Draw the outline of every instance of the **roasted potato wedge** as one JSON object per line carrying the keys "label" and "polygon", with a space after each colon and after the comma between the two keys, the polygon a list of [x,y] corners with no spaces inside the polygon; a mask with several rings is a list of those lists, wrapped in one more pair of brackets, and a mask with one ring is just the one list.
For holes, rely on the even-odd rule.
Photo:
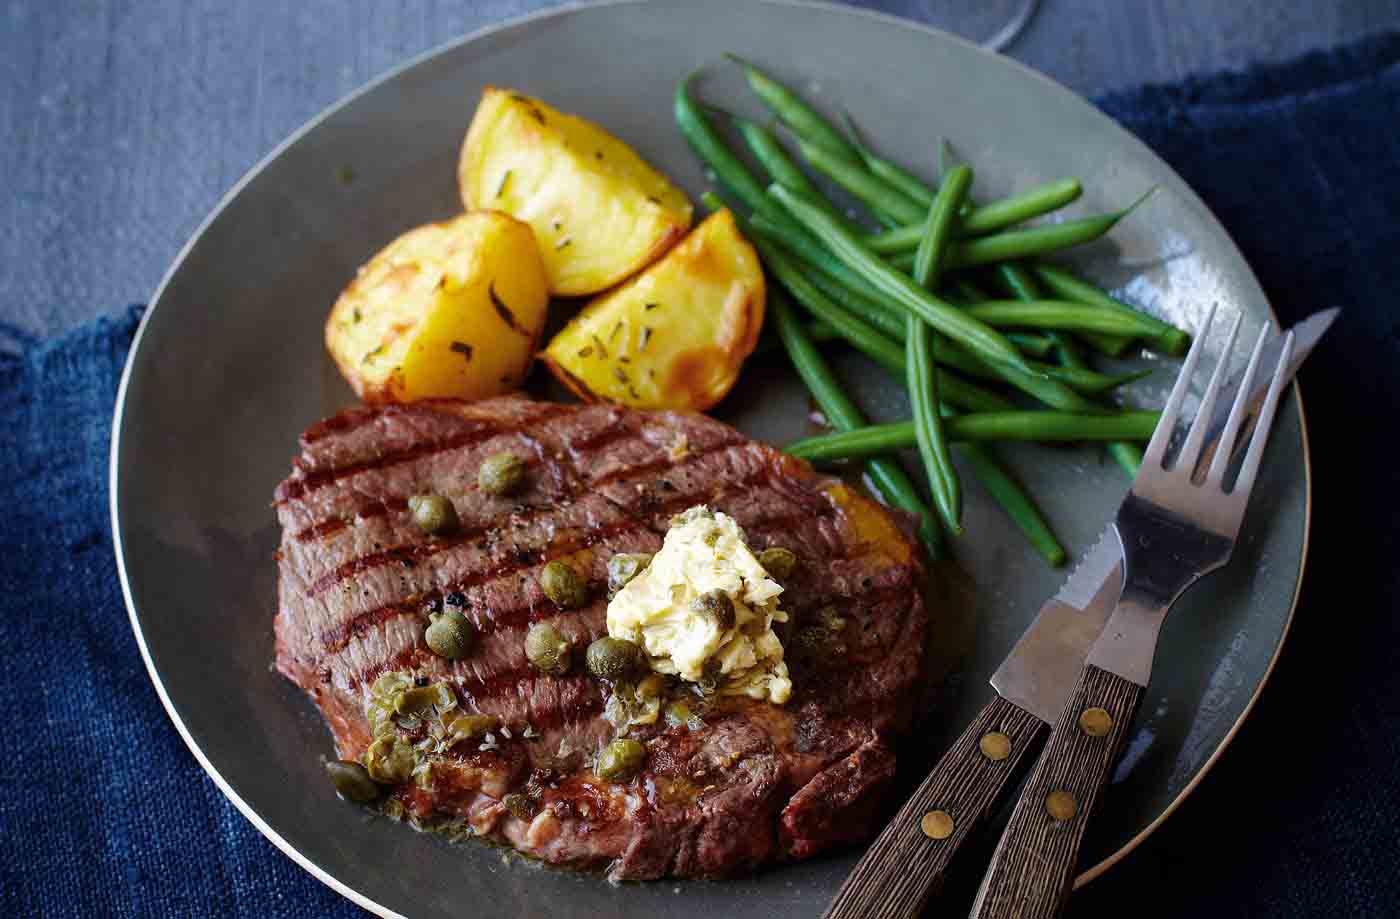
{"label": "roasted potato wedge", "polygon": [[466,136],[459,167],[459,189],[467,209],[488,208],[504,211],[530,224],[537,237],[553,294],[579,296],[603,291],[651,263],[682,237],[691,223],[692,207],[684,194],[622,142],[594,124],[517,93],[488,86],[484,92]]}
{"label": "roasted potato wedge", "polygon": [[530,226],[500,212],[480,211],[408,231],[387,246],[362,267],[334,305],[325,327],[326,346],[347,380],[361,398],[370,403],[410,401],[430,397],[484,398],[517,388],[525,378],[542,334],[548,306],[548,286],[544,267]]}
{"label": "roasted potato wedge", "polygon": [[764,321],[765,279],[755,251],[739,231],[729,210],[720,210],[703,222],[684,240],[633,280],[593,300],[553,338],[543,356],[547,366],[563,383],[586,401],[603,400],[640,408],[705,411],[724,397],[736,381],[742,364],[755,347]]}

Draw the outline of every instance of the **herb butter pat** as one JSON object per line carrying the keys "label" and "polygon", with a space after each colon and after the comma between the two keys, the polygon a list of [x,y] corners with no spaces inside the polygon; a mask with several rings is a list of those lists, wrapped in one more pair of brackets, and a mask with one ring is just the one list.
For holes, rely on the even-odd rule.
{"label": "herb butter pat", "polygon": [[720,694],[743,695],[780,704],[789,700],[791,687],[782,646],[771,624],[788,620],[778,603],[783,587],[770,577],[745,542],[743,533],[732,518],[699,505],[674,518],[661,549],[646,568],[619,590],[607,608],[608,634],[633,642],[645,650],[654,671],[698,683],[713,683]]}

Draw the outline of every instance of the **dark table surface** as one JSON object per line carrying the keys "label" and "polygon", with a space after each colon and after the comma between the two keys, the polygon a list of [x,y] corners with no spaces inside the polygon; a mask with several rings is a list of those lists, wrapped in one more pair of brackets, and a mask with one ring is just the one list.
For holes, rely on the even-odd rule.
{"label": "dark table surface", "polygon": [[[52,333],[134,301],[146,300],[185,241],[229,187],[292,130],[332,102],[407,58],[482,25],[550,5],[532,0],[490,0],[486,2],[278,0],[109,0],[11,0],[0,14],[0,164],[0,321],[34,333]],[[1086,95],[1299,53],[1400,26],[1400,0],[1129,0],[1044,0],[1040,12],[1009,53]],[[1072,916],[1119,914],[1125,898],[1211,871],[1193,860],[1191,845],[1170,829],[1151,838],[1110,875],[1075,898]],[[1185,830],[1208,812],[1233,809],[1240,796],[1258,798],[1257,781],[1227,755],[1173,819]],[[938,12],[965,0],[867,0],[864,4],[937,24]]]}

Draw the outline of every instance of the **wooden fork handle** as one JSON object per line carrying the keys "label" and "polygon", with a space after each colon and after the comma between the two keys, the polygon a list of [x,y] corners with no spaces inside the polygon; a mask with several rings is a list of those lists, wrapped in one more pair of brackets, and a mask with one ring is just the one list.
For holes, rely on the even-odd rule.
{"label": "wooden fork handle", "polygon": [[1040,719],[998,696],[988,704],[945,754],[902,809],[871,846],[846,880],[825,915],[826,919],[853,919],[860,916],[887,919],[918,916],[947,868],[955,852],[985,818],[1046,726]]}
{"label": "wooden fork handle", "polygon": [[1085,827],[1114,764],[1144,693],[1143,687],[1105,670],[1087,664],[1071,699],[1052,732],[1046,747],[1032,772],[995,851],[971,914],[972,919],[1049,919],[1059,915],[1070,893]]}

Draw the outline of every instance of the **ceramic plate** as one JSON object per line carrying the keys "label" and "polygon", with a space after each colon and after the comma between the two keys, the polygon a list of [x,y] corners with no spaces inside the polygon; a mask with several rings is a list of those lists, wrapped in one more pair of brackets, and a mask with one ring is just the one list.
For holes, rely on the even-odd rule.
{"label": "ceramic plate", "polygon": [[[458,211],[455,165],[464,131],[484,84],[513,87],[600,122],[697,195],[707,184],[672,122],[670,89],[689,70],[707,67],[696,88],[705,98],[757,114],[725,51],[750,56],[833,111],[850,107],[874,144],[902,163],[928,164],[936,137],[945,134],[977,169],[977,193],[988,198],[1066,174],[1083,177],[1086,192],[1075,213],[1117,209],[1155,184],[1160,191],[1110,236],[1076,256],[1082,270],[1154,313],[1191,328],[1214,302],[1226,317],[1243,313],[1246,337],[1270,318],[1261,289],[1229,237],[1185,183],[1143,145],[1076,95],[1031,71],[952,37],[891,18],[834,6],[679,0],[566,8],[487,30],[418,59],[327,111],[282,145],[232,190],[173,265],[140,329],[118,401],[112,457],[113,527],[132,622],[156,687],[197,759],[238,807],[280,848],[336,889],[382,915],[455,916],[462,913],[531,916],[807,916],[819,913],[859,854],[852,849],[727,883],[656,883],[613,888],[597,877],[535,867],[479,844],[449,845],[339,803],[321,770],[332,740],[309,701],[271,669],[277,529],[269,502],[306,425],[354,401],[322,348],[322,322],[333,299],[363,261],[402,230]],[[1306,548],[1309,486],[1305,433],[1296,390],[1283,409],[1234,564],[1190,593],[1166,624],[1156,671],[1129,749],[1084,847],[1085,878],[1103,870],[1169,813],[1220,753],[1258,694],[1286,632]],[[1064,574],[1048,568],[973,487],[957,566],[938,570],[931,691],[915,740],[902,750],[903,782],[915,781],[988,698],[987,676]],[[1028,448],[1005,451],[1074,555],[1091,545],[1126,488],[1124,476],[1095,449]],[[754,364],[717,414],[754,436],[780,444],[808,430],[806,394],[781,359]],[[907,412],[901,392],[859,359],[841,359],[841,370],[873,414],[892,419]],[[1174,374],[1167,365],[1133,394],[1144,404],[1160,404]]]}

